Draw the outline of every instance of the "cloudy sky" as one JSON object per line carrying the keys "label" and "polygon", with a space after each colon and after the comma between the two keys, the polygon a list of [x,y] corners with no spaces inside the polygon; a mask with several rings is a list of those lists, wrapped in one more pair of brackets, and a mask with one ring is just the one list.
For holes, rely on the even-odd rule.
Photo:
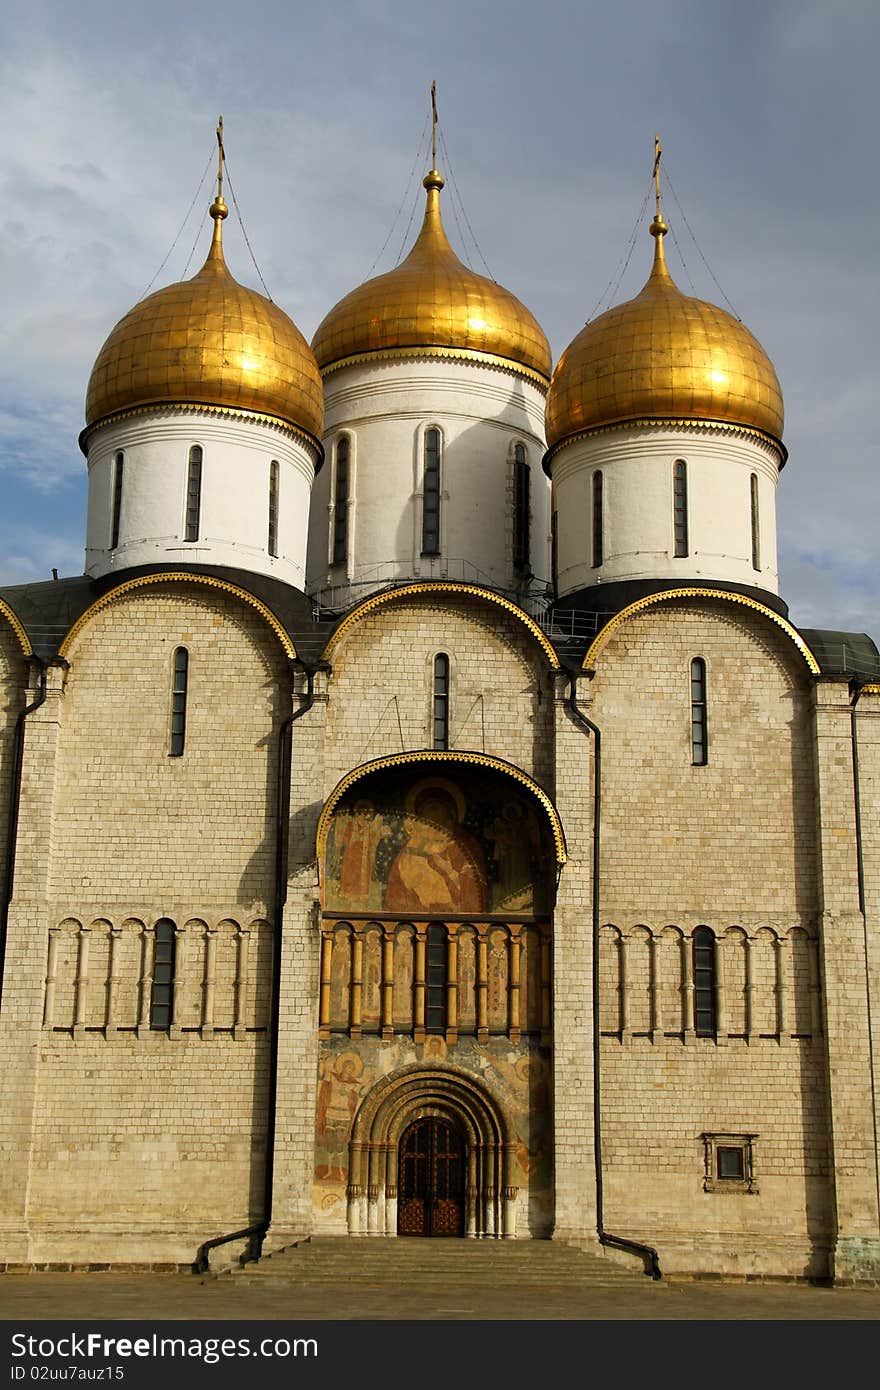
{"label": "cloudy sky", "polygon": [[[436,79],[449,185],[444,197],[446,227],[459,255],[518,294],[543,324],[556,358],[615,283],[650,180],[654,130],[663,142],[670,265],[682,289],[733,307],[772,357],[784,388],[788,453],[778,497],[781,585],[795,623],[880,633],[880,579],[876,562],[880,495],[876,434],[880,147],[876,111],[880,8],[875,0],[548,0],[337,0],[323,7],[295,0],[193,1],[4,0],[0,78],[0,584],[82,572],[87,471],[77,441],[90,366],[112,326],[145,291],[196,272],[209,244],[208,206],[217,114],[223,113],[229,172],[251,248],[270,293],[309,337],[332,304],[356,284],[396,263],[421,191],[430,82]],[[646,279],[652,249],[645,218],[615,300],[631,297]],[[234,212],[224,227],[227,258],[238,280],[260,287]]]}

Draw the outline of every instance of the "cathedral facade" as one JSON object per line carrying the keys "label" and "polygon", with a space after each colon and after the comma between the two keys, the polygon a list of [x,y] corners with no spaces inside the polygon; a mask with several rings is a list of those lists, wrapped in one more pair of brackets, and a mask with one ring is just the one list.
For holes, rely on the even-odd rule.
{"label": "cathedral facade", "polygon": [[775,490],[786,456],[780,383],[763,347],[731,314],[679,291],[667,267],[658,194],[650,274],[640,294],[588,323],[553,368],[545,333],[518,298],[460,263],[443,232],[440,173],[426,175],[424,224],[406,260],[343,298],[308,343],[277,305],[234,281],[223,256],[222,164],[210,254],[198,275],[141,300],[109,334],[90,376],[81,444],[90,480],[84,576],[0,589],[0,887],[2,915],[0,1258],[7,1266],[232,1262],[320,1234],[365,1238],[558,1239],[663,1273],[880,1279],[877,1095],[880,1022],[880,655],[865,634],[796,629],[778,589]]}

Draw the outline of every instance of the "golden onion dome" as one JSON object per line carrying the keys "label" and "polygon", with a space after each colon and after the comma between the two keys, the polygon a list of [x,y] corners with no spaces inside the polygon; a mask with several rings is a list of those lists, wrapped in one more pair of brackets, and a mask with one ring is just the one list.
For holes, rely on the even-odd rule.
{"label": "golden onion dome", "polygon": [[441,218],[439,194],[445,182],[435,168],[422,181],[428,193],[423,226],[407,258],[394,270],[370,279],[347,295],[327,314],[314,335],[312,346],[322,372],[361,358],[394,355],[417,356],[456,355],[492,360],[548,381],[552,363],[548,339],[529,310],[509,291],[464,266],[450,247]]}
{"label": "golden onion dome", "polygon": [[614,307],[586,325],[561,356],[551,382],[545,413],[547,442],[550,449],[563,440],[587,430],[625,421],[650,420],[725,422],[756,430],[780,441],[783,427],[783,403],[780,385],[772,363],[758,341],[733,315],[710,303],[683,294],[675,284],[666,265],[663,242],[667,228],[658,212],[649,230],[655,238],[654,264],[646,285],[634,299]]}
{"label": "golden onion dome", "polygon": [[191,279],[167,286],[138,303],[114,328],[99,353],[89,380],[86,403],[86,426],[137,407],[162,404],[194,404],[251,412],[283,421],[319,440],[323,429],[323,392],[317,364],[307,341],[290,318],[267,297],[238,283],[230,274],[223,255],[221,225],[229,210],[219,192],[209,211],[215,223],[212,244],[204,267]]}

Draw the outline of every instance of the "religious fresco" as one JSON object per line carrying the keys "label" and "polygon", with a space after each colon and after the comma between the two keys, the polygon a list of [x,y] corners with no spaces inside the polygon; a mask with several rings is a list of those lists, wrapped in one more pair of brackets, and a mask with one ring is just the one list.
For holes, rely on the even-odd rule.
{"label": "religious fresco", "polygon": [[346,1189],[349,1173],[351,1131],[359,1108],[378,1081],[415,1065],[436,1067],[442,1077],[451,1064],[456,1071],[468,1073],[500,1103],[510,1123],[514,1159],[513,1180],[519,1190],[517,1227],[520,1235],[546,1236],[552,1228],[553,1194],[551,1068],[549,1050],[524,1043],[514,1046],[501,1037],[479,1047],[473,1040],[461,1040],[451,1048],[441,1035],[430,1035],[421,1045],[401,1036],[388,1043],[362,1037],[355,1051],[349,1039],[339,1038],[322,1044],[319,1055],[313,1205],[319,1232],[343,1234],[346,1229]]}
{"label": "religious fresco", "polygon": [[452,778],[394,773],[365,778],[348,791],[336,807],[327,841],[324,884],[324,909],[354,913],[385,912],[411,918],[446,913],[482,916],[493,914],[542,914],[549,911],[555,859],[549,834],[532,799],[498,780],[462,775]]}

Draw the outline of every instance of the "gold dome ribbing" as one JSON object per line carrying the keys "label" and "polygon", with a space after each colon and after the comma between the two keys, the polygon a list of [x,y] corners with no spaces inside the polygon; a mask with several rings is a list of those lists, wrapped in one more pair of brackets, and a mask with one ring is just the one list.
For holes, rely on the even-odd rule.
{"label": "gold dome ribbing", "polygon": [[514,295],[491,280],[467,269],[453,252],[442,225],[439,192],[445,182],[435,169],[424,178],[427,202],[423,225],[413,248],[398,268],[365,282],[342,299],[321,322],[311,344],[322,371],[347,359],[405,350],[408,355],[432,355],[432,349],[446,349],[507,361],[549,380],[552,362],[548,341],[534,317]]}
{"label": "gold dome ribbing", "polygon": [[663,247],[666,226],[658,214],[650,229],[655,238],[654,264],[646,285],[636,297],[607,311],[584,328],[563,353],[554,372],[546,404],[546,430],[548,447],[585,430],[628,420],[651,419],[721,421],[759,430],[779,440],[783,429],[783,400],[775,369],[760,344],[738,320],[716,305],[682,294],[667,269]]}
{"label": "gold dome ribbing", "polygon": [[292,425],[319,439],[323,429],[323,396],[320,375],[310,346],[289,317],[266,297],[235,282],[223,257],[221,227],[228,210],[219,194],[210,210],[215,223],[212,245],[204,266],[192,279],[165,287],[136,305],[114,328],[99,353],[89,380],[86,404],[86,425],[132,408],[152,404],[205,404],[267,415]]}

